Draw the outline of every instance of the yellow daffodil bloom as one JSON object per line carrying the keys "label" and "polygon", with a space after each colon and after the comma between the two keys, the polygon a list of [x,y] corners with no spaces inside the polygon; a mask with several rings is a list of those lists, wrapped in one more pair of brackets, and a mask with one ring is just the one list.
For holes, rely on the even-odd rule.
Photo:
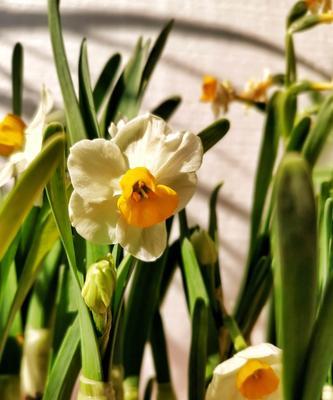
{"label": "yellow daffodil bloom", "polygon": [[12,178],[16,177],[23,172],[40,151],[42,147],[43,135],[43,131],[47,122],[51,121],[52,117],[50,113],[53,107],[53,100],[50,92],[43,86],[41,93],[41,99],[40,104],[34,117],[30,124],[26,127],[23,121],[15,115],[9,114],[0,123],[0,154],[4,159],[0,166],[0,189],[10,182]]}
{"label": "yellow daffodil bloom", "polygon": [[207,390],[206,400],[282,400],[281,369],[281,350],[270,344],[260,344],[258,345],[249,347],[242,351],[235,354],[232,358],[225,361],[220,364],[215,368],[212,380]]}
{"label": "yellow daffodil bloom", "polygon": [[122,121],[116,127],[113,123],[110,128],[111,140],[99,139],[80,141],[71,148],[68,163],[68,169],[74,190],[69,201],[69,212],[72,224],[80,235],[86,239],[99,244],[119,243],[129,253],[144,261],[151,261],[159,257],[166,247],[166,233],[165,220],[183,208],[191,198],[196,188],[196,172],[201,165],[203,152],[200,139],[191,132],[175,132],[162,119],[149,114],[138,117],[126,123]]}

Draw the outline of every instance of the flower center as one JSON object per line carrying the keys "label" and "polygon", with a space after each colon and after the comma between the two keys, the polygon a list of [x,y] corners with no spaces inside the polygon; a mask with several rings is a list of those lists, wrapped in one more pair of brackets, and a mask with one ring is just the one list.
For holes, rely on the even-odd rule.
{"label": "flower center", "polygon": [[239,371],[237,375],[237,380],[236,384],[239,391],[246,399],[253,400],[258,400],[273,393],[277,390],[279,383],[279,379],[278,377],[270,365],[264,362],[257,360],[253,359],[248,361]]}
{"label": "flower center", "polygon": [[25,125],[23,121],[17,116],[12,114],[7,114],[4,119],[0,123],[0,156],[4,156],[7,157],[16,151],[22,149],[24,142],[24,135]]}
{"label": "flower center", "polygon": [[174,190],[167,186],[157,184],[155,177],[150,172],[146,167],[138,167],[129,170],[124,174],[120,181],[122,193],[118,200],[117,204],[118,208],[128,224],[142,228],[149,227],[165,220],[172,215],[175,211],[179,202],[178,195]]}

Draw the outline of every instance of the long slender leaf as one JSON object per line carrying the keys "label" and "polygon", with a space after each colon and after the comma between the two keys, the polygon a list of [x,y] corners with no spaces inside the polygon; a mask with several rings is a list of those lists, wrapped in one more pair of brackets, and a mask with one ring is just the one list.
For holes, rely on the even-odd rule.
{"label": "long slender leaf", "polygon": [[71,326],[68,330],[65,336],[48,377],[43,398],[43,400],[60,400],[69,399],[71,395],[75,381],[76,381],[80,368],[80,326],[78,318],[76,318]]}
{"label": "long slender leaf", "polygon": [[120,119],[126,117],[130,119],[134,117],[137,113],[140,105],[138,97],[141,79],[145,63],[147,50],[148,50],[148,43],[143,44],[141,37],[137,43],[132,56],[128,62],[124,70],[118,80],[107,103],[105,113],[101,122],[101,129],[105,136],[111,121],[116,122]]}
{"label": "long slender leaf", "polygon": [[311,118],[307,116],[303,117],[294,128],[291,133],[289,141],[286,150],[289,151],[301,151],[303,147],[305,141],[309,133],[311,125]]}
{"label": "long slender leaf", "polygon": [[174,96],[167,99],[157,106],[151,113],[160,117],[165,120],[168,120],[173,114],[181,103],[181,97],[177,96]]}
{"label": "long slender leaf", "polygon": [[228,120],[224,119],[221,119],[216,121],[207,127],[198,134],[202,142],[204,152],[206,152],[221,140],[225,135],[228,131],[230,127],[230,124]]}
{"label": "long slender leaf", "polygon": [[85,39],[83,39],[81,45],[80,51],[79,66],[79,99],[80,107],[83,118],[86,128],[88,138],[93,139],[102,136],[99,130],[94,102],[90,80],[90,75],[88,62],[87,47],[87,43]]}
{"label": "long slender leaf", "polygon": [[97,81],[93,90],[93,96],[96,112],[98,112],[106,98],[107,95],[110,90],[116,76],[121,60],[121,55],[117,53],[111,56],[105,65]]}
{"label": "long slender leaf", "polygon": [[[61,162],[47,188],[47,194],[66,254],[73,278],[73,295],[76,299],[79,314],[81,338],[82,362],[82,368],[84,376],[88,378],[99,381],[103,381],[103,377],[102,368],[98,344],[93,325],[92,319],[87,307],[81,295],[81,286],[83,282],[83,278],[78,269],[77,265],[71,226],[68,213],[68,202],[65,183],[66,182],[65,175],[64,154],[63,152]],[[56,130],[57,126],[52,126],[52,131]],[[61,129],[60,124],[57,129]]]}
{"label": "long slender leaf", "polygon": [[[154,314],[158,306],[160,285],[167,257],[167,250],[155,263],[141,263],[135,268],[131,289],[126,307],[124,333],[124,358],[125,376],[139,376],[145,344],[149,338],[150,331]],[[145,302],[142,301],[142,293],[145,293]]]}
{"label": "long slender leaf", "polygon": [[22,104],[23,82],[23,48],[21,43],[16,43],[13,51],[12,62],[12,110],[14,114],[20,116],[22,112]]}
{"label": "long slender leaf", "polygon": [[62,152],[64,151],[64,136],[61,134],[55,136],[48,141],[40,153],[21,176],[14,188],[7,197],[0,210],[0,218],[1,222],[0,229],[0,260],[1,260],[15,236],[24,219],[30,210],[54,171],[60,160]]}
{"label": "long slender leaf", "polygon": [[266,121],[262,141],[256,175],[251,215],[250,242],[249,248],[250,258],[253,251],[260,227],[263,210],[267,194],[271,180],[277,152],[279,135],[278,112],[278,104],[279,100],[282,95],[280,92],[276,92],[272,97],[268,104]]}
{"label": "long slender leaf", "polygon": [[9,314],[4,326],[1,327],[0,332],[0,359],[12,323],[17,312],[22,305],[24,300],[32,286],[40,269],[43,260],[49,251],[50,251],[58,237],[58,233],[56,229],[52,214],[48,213],[36,230],[36,234],[33,241],[21,275],[19,279],[17,290],[9,311]]}
{"label": "long slender leaf", "polygon": [[139,92],[140,96],[143,96],[149,81],[156,66],[159,60],[165,46],[167,39],[172,28],[175,20],[170,20],[165,26],[160,33],[153,46],[152,47],[142,74]]}
{"label": "long slender leaf", "polygon": [[65,111],[71,144],[72,144],[87,137],[84,123],[80,111],[72,80],[66,55],[62,32],[59,9],[59,0],[48,0],[48,20],[52,46],[56,68],[65,106]]}
{"label": "long slender leaf", "polygon": [[312,168],[314,166],[327,139],[329,135],[333,132],[333,95],[329,95],[324,102],[320,108],[318,115],[315,122],[311,128],[304,145],[303,150],[303,154],[305,158],[309,163]]}
{"label": "long slender leaf", "polygon": [[276,211],[274,221],[275,236],[274,245],[274,255],[276,255],[277,271],[276,301],[278,326],[283,353],[283,364],[284,400],[294,400],[300,397],[300,390],[304,384],[302,370],[306,356],[315,317],[317,296],[317,253],[316,208],[310,170],[305,160],[297,154],[289,153],[284,158],[279,168],[277,175],[275,191]]}
{"label": "long slender leaf", "polygon": [[194,400],[204,400],[205,394],[205,368],[207,360],[206,347],[207,349],[207,329],[208,317],[207,306],[202,298],[198,298],[195,302],[192,323],[192,333],[189,368],[189,399]]}
{"label": "long slender leaf", "polygon": [[157,311],[154,316],[152,328],[150,338],[151,343],[155,369],[156,373],[156,379],[158,383],[170,383],[171,378],[169,366],[167,350],[166,341],[163,324],[162,318],[159,311]]}
{"label": "long slender leaf", "polygon": [[188,295],[189,305],[190,314],[193,315],[194,311],[195,304],[198,298],[201,298],[207,306],[209,304],[209,300],[200,270],[198,262],[196,258],[195,252],[191,243],[186,237],[182,243],[181,247],[181,251],[182,259],[184,267],[184,277]]}

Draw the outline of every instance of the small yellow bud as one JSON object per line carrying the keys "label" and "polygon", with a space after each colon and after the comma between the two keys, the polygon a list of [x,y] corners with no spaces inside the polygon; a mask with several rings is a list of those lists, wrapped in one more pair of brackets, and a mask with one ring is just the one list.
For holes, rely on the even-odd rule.
{"label": "small yellow bud", "polygon": [[209,235],[205,230],[199,229],[194,232],[191,237],[191,241],[195,251],[197,257],[200,264],[205,265],[210,265],[215,264],[218,258],[218,254],[215,243]]}
{"label": "small yellow bud", "polygon": [[116,282],[116,271],[113,259],[111,255],[93,264],[89,267],[84,285],[82,289],[82,297],[89,308],[94,312],[98,314],[105,314],[110,306]]}

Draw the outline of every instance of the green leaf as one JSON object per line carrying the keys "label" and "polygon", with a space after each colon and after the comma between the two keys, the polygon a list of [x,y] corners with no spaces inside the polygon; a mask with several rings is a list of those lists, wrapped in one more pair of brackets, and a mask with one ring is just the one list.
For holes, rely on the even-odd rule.
{"label": "green leaf", "polygon": [[[154,314],[158,306],[160,285],[164,269],[166,265],[167,251],[158,260],[152,263],[139,263],[135,269],[131,288],[125,310],[124,341],[124,360],[125,376],[139,376],[145,344],[148,340]],[[141,301],[143,292],[145,297],[145,301]]]}
{"label": "green leaf", "polygon": [[315,122],[311,128],[303,147],[303,154],[305,158],[309,163],[312,168],[314,166],[327,139],[329,135],[333,132],[333,95],[327,97],[321,106],[317,117]]}
{"label": "green leaf", "polygon": [[1,260],[19,229],[24,219],[27,215],[57,166],[60,160],[61,154],[64,150],[64,136],[61,134],[55,136],[45,143],[45,145],[40,153],[23,173],[18,180],[14,188],[9,194],[3,203],[0,209],[0,218],[1,222],[0,229],[0,260]]}
{"label": "green leaf", "polygon": [[306,116],[300,120],[294,127],[292,131],[291,130],[290,138],[287,145],[286,151],[290,152],[291,151],[301,151],[303,147],[305,141],[309,133],[311,125],[311,118],[307,116]]}
{"label": "green leaf", "polygon": [[230,122],[226,119],[221,119],[216,121],[207,127],[198,134],[202,142],[204,153],[206,152],[221,140],[225,135],[228,131],[230,127]]}
{"label": "green leaf", "polygon": [[301,1],[296,2],[292,7],[288,15],[287,20],[287,28],[294,22],[298,19],[302,17],[307,13],[308,9],[306,2],[301,0]]}
{"label": "green leaf", "polygon": [[310,15],[304,15],[303,17],[299,18],[292,23],[288,28],[288,32],[291,36],[291,34],[307,30],[317,25],[322,22],[324,22],[321,18],[321,14],[314,14]]}
{"label": "green leaf", "polygon": [[205,397],[205,370],[207,359],[206,349],[207,347],[207,335],[208,313],[207,306],[202,298],[198,298],[195,302],[192,320],[192,335],[190,352],[189,371],[189,399],[194,400],[203,400]]}
{"label": "green leaf", "polygon": [[36,329],[45,328],[49,327],[50,325],[55,303],[55,298],[54,294],[56,289],[57,275],[62,249],[59,239],[57,240],[46,256],[40,272],[37,277],[29,303],[27,317],[26,326]]}
{"label": "green leaf", "polygon": [[145,389],[144,393],[143,400],[150,400],[152,399],[154,384],[155,380],[154,378],[150,378],[147,383]]}
{"label": "green leaf", "polygon": [[189,305],[190,314],[193,315],[194,311],[195,304],[198,298],[201,298],[207,306],[209,304],[209,300],[201,273],[200,269],[195,253],[194,249],[190,241],[186,237],[181,244],[181,253],[184,269],[184,277],[185,283],[187,290],[188,295]]}
{"label": "green leaf", "polygon": [[88,138],[92,139],[97,138],[102,136],[99,130],[94,102],[90,80],[90,75],[88,62],[87,49],[87,43],[85,39],[83,39],[81,45],[80,51],[79,66],[79,100],[81,112],[84,120],[87,134]]}
{"label": "green leaf", "polygon": [[107,134],[107,130],[111,122],[116,122],[125,117],[130,119],[137,115],[139,109],[140,103],[138,98],[142,75],[147,55],[148,47],[149,43],[143,43],[141,37],[137,43],[132,56],[128,62],[124,70],[116,83],[106,107],[105,113],[101,122],[101,129],[105,136]]}
{"label": "green leaf", "polygon": [[160,117],[165,120],[168,120],[173,114],[181,103],[181,97],[179,96],[174,96],[167,99],[157,106],[151,113]]}
{"label": "green leaf", "polygon": [[156,372],[156,379],[158,383],[170,383],[171,379],[167,350],[166,341],[163,324],[162,318],[159,311],[156,311],[153,320],[151,332],[150,337],[150,341],[152,349],[154,363],[154,367]]}
{"label": "green leaf", "polygon": [[12,60],[12,75],[11,73],[12,79],[12,111],[14,115],[20,116],[22,112],[22,104],[23,82],[23,48],[21,43],[16,43],[13,51]]}
{"label": "green leaf", "polygon": [[146,89],[153,72],[159,60],[165,46],[167,39],[172,28],[175,20],[170,20],[165,26],[160,33],[155,42],[150,52],[145,66],[142,74],[139,92],[141,97],[142,97]]}
{"label": "green leaf", "polygon": [[[47,187],[47,194],[56,223],[66,254],[72,275],[73,279],[73,296],[76,298],[79,315],[81,338],[82,362],[82,370],[85,377],[98,381],[103,381],[102,369],[98,343],[96,337],[92,320],[90,313],[81,295],[81,286],[83,282],[83,276],[79,271],[77,265],[71,226],[68,213],[68,202],[65,182],[66,182],[64,153],[63,152],[61,162],[50,182]],[[52,132],[57,126],[52,125]],[[57,127],[61,129],[61,125]]]}
{"label": "green leaf", "polygon": [[273,170],[277,153],[279,137],[279,127],[278,120],[279,116],[278,111],[278,105],[282,92],[276,92],[269,101],[267,108],[267,114],[260,151],[256,174],[254,187],[253,202],[251,213],[250,243],[249,248],[249,257],[253,253],[254,247],[258,236],[259,230],[262,220],[262,216],[264,211],[264,207],[269,187],[271,182]]}
{"label": "green leaf", "polygon": [[105,65],[97,81],[93,90],[93,96],[95,108],[96,112],[98,112],[105,101],[106,97],[110,90],[116,76],[121,60],[121,55],[117,53],[111,56]]}
{"label": "green leaf", "polygon": [[302,400],[306,400],[321,399],[322,389],[326,379],[328,370],[330,369],[333,359],[333,327],[332,323],[333,301],[333,275],[331,275],[326,287],[325,293],[321,307],[319,311],[317,319],[312,331],[312,336],[307,351],[308,352],[306,362],[304,368],[304,375],[301,387],[302,389],[302,394],[299,398]]}
{"label": "green leaf", "polygon": [[276,236],[273,242],[276,261],[276,285],[275,289],[279,338],[283,351],[283,364],[284,400],[292,400],[300,398],[300,389],[304,384],[302,369],[305,361],[316,312],[317,292],[317,251],[316,208],[310,170],[305,160],[297,154],[289,153],[283,159],[277,173],[276,184],[274,195],[275,199],[274,232]]}
{"label": "green leaf", "polygon": [[211,194],[209,202],[209,215],[208,232],[211,238],[213,239],[217,246],[218,246],[219,242],[218,236],[218,232],[217,217],[216,208],[218,197],[219,192],[223,185],[223,183],[219,183],[214,189]]}
{"label": "green leaf", "polygon": [[43,260],[53,246],[58,237],[58,233],[55,226],[53,217],[49,211],[36,227],[35,235],[22,272],[19,278],[17,290],[4,325],[0,327],[0,359],[12,323],[17,312],[21,307],[39,272]]}
{"label": "green leaf", "polygon": [[61,89],[65,107],[65,111],[70,141],[73,144],[78,141],[86,138],[87,136],[84,123],[80,111],[72,80],[66,55],[62,32],[59,9],[59,0],[48,0],[48,21],[55,64]]}
{"label": "green leaf", "polygon": [[77,317],[66,333],[58,353],[48,377],[43,398],[43,400],[61,400],[70,398],[81,367],[80,358],[80,325]]}

